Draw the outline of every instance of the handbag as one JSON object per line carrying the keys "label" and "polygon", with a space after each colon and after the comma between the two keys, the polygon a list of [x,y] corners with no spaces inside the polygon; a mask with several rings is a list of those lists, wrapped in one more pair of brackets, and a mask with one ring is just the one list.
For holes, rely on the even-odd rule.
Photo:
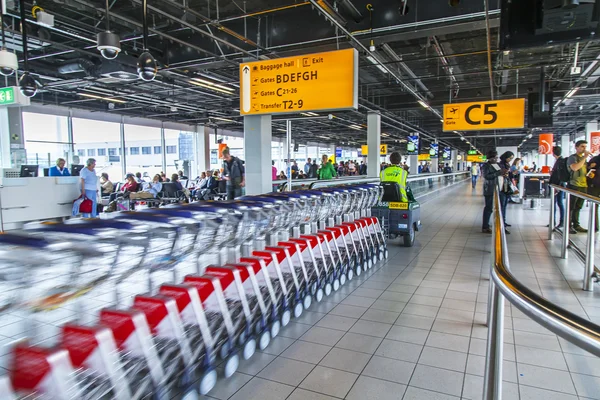
{"label": "handbag", "polygon": [[79,208],[79,212],[83,214],[85,213],[90,214],[92,213],[93,203],[89,198],[85,197],[84,197],[82,202],[80,203]]}

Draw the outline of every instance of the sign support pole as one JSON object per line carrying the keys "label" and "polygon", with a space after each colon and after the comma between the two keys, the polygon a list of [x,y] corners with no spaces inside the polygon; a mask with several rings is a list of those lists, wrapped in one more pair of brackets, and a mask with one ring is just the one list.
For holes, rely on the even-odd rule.
{"label": "sign support pole", "polygon": [[286,120],[286,133],[287,155],[287,168],[288,174],[287,181],[288,179],[287,186],[287,191],[292,191],[292,181],[291,158],[292,135],[292,129],[291,127],[292,123],[290,120]]}

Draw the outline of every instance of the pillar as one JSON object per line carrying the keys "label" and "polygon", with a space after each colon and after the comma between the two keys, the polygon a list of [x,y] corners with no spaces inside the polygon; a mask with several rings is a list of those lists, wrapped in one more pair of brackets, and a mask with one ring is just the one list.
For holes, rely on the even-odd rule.
{"label": "pillar", "polygon": [[[12,144],[17,144],[19,149],[24,149],[24,142],[22,124],[15,124],[14,115],[9,113],[10,108],[4,107],[0,109],[0,164],[2,168],[9,168],[13,167],[11,155],[12,152],[11,147]],[[18,140],[14,141],[15,135],[18,135]]]}
{"label": "pillar", "polygon": [[380,168],[380,155],[381,133],[381,115],[376,112],[369,112],[367,116],[367,143],[368,147],[367,162],[367,177],[378,177]]}
{"label": "pillar", "polygon": [[567,157],[571,154],[572,154],[571,148],[572,144],[570,139],[570,135],[566,134],[561,136],[559,145],[561,146],[562,154],[563,157]]}
{"label": "pillar", "polygon": [[459,170],[457,158],[457,150],[451,150],[451,163],[450,165],[455,172]]}
{"label": "pillar", "polygon": [[439,172],[439,167],[438,169],[439,163],[440,151],[439,144],[437,140],[436,139],[433,143],[438,144],[438,153],[436,158],[431,157],[431,164],[430,169],[431,173],[435,173]]}
{"label": "pillar", "polygon": [[419,163],[418,159],[418,155],[409,155],[408,157],[409,169],[409,173],[410,175],[414,175],[418,174],[418,167]]}
{"label": "pillar", "polygon": [[246,195],[252,195],[268,193],[272,191],[271,160],[272,120],[271,115],[253,115],[244,117],[244,152],[246,175]]}
{"label": "pillar", "polygon": [[192,175],[196,176],[200,176],[202,172],[204,172],[210,169],[210,129],[208,129],[203,125],[196,125],[195,129],[194,140],[194,150],[196,163],[194,172]]}

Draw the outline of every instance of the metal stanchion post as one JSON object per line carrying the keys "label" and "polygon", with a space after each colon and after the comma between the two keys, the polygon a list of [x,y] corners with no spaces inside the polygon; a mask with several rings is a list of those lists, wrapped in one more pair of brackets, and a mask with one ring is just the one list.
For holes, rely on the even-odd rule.
{"label": "metal stanchion post", "polygon": [[570,206],[571,198],[570,193],[565,191],[565,212],[563,230],[563,239],[561,251],[561,258],[564,259],[568,258],[569,231],[570,230],[571,220]]}
{"label": "metal stanchion post", "polygon": [[553,239],[554,225],[555,206],[556,189],[552,187],[550,187],[550,195],[551,193],[550,200],[551,198],[550,211],[549,221],[548,232],[548,240],[552,240]]}
{"label": "metal stanchion post", "polygon": [[597,203],[590,201],[587,203],[590,205],[589,210],[588,232],[586,248],[586,256],[583,283],[583,291],[593,291],[594,289],[593,281],[595,250],[595,220]]}

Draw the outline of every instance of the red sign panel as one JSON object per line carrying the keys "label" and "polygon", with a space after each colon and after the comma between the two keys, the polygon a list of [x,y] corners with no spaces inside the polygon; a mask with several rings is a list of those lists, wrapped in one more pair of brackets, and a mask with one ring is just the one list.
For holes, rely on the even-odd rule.
{"label": "red sign panel", "polygon": [[545,134],[540,134],[539,139],[539,151],[538,149],[539,154],[544,154],[549,155],[553,154],[553,142],[554,142],[552,133],[543,133]]}
{"label": "red sign panel", "polygon": [[590,147],[590,151],[592,154],[596,154],[600,153],[600,132],[591,132],[590,140],[591,142]]}

